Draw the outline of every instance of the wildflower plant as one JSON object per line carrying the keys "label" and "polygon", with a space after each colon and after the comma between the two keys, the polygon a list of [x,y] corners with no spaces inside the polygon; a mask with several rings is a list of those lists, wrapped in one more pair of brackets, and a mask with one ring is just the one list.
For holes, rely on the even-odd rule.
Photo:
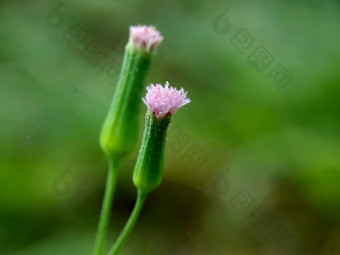
{"label": "wildflower plant", "polygon": [[118,165],[121,159],[133,150],[138,138],[138,119],[139,105],[142,100],[147,107],[144,132],[137,160],[134,169],[133,182],[137,189],[137,197],[135,206],[123,230],[107,255],[117,254],[128,236],[137,220],[147,195],[161,183],[162,177],[164,153],[167,129],[173,116],[178,109],[190,102],[183,88],[179,90],[170,86],[167,81],[164,86],[157,84],[148,86],[146,96],[140,100],[143,86],[150,64],[153,53],[163,38],[155,28],[146,26],[130,27],[130,38],[125,50],[124,62],[112,104],[103,126],[100,139],[100,143],[103,150],[109,158],[109,173],[107,179],[105,194],[94,247],[93,255],[102,255],[103,242],[106,234],[117,176]]}
{"label": "wildflower plant", "polygon": [[93,253],[93,255],[99,255],[101,254],[109,220],[118,171],[119,162],[134,149],[138,139],[138,117],[140,101],[142,94],[144,82],[148,73],[151,61],[155,51],[163,39],[159,32],[154,27],[148,26],[131,26],[129,40],[125,48],[125,52],[121,71],[115,93],[110,108],[103,125],[100,137],[100,145],[107,156],[109,160],[109,168],[106,185],[103,203],[101,211]]}
{"label": "wildflower plant", "polygon": [[166,137],[166,132],[174,113],[181,107],[189,103],[190,99],[187,98],[183,88],[179,90],[169,86],[168,82],[167,81],[164,87],[159,84],[147,86],[147,93],[143,101],[148,109],[145,118],[145,125],[143,137],[133,175],[133,181],[137,189],[137,201],[129,219],[120,235],[108,254],[111,255],[117,254],[119,250],[131,231],[137,219],[147,195],[161,183],[163,166],[164,152]]}

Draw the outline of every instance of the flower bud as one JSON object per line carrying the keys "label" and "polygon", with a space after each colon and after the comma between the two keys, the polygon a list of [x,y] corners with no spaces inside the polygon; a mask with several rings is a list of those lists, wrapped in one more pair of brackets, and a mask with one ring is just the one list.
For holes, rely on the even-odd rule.
{"label": "flower bud", "polygon": [[186,93],[183,89],[177,90],[169,86],[167,81],[164,88],[159,84],[153,85],[152,83],[147,89],[147,94],[143,101],[148,106],[148,111],[145,118],[145,128],[143,138],[138,157],[134,170],[133,181],[138,190],[145,193],[149,192],[157,187],[161,183],[163,166],[164,152],[166,137],[166,132],[173,114],[182,106],[190,102],[190,99],[186,99]]}
{"label": "flower bud", "polygon": [[100,142],[102,148],[109,157],[119,159],[132,151],[136,144],[138,137],[138,117],[140,101],[143,86],[149,69],[152,56],[154,51],[162,40],[161,36],[155,28],[144,26],[137,26],[135,27],[130,27],[130,38],[125,50],[124,60],[116,90],[108,113],[101,131]]}

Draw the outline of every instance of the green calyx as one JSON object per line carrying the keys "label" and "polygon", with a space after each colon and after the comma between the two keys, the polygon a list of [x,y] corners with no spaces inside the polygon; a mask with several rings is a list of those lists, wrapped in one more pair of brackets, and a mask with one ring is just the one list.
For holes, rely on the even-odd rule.
{"label": "green calyx", "polygon": [[123,64],[116,90],[114,95],[113,100],[101,131],[100,142],[103,151],[111,158],[115,158],[119,159],[132,151],[137,143],[138,135],[138,119],[139,107],[141,100],[144,84],[150,65],[153,52],[147,52],[143,49],[137,50],[130,41],[126,46]]}
{"label": "green calyx", "polygon": [[134,170],[133,181],[138,190],[142,192],[147,193],[154,189],[161,183],[163,167],[164,154],[164,150],[166,138],[166,132],[168,127],[171,120],[171,115],[166,116],[160,120],[157,119],[154,114],[151,115],[147,112],[145,119],[145,128],[142,142],[136,164]]}

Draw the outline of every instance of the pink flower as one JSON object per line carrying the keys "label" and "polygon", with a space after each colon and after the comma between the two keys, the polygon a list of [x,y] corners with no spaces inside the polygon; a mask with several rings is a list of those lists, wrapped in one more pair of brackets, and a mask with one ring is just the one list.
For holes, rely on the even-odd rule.
{"label": "pink flower", "polygon": [[155,29],[155,28],[151,26],[140,25],[138,26],[130,26],[130,39],[135,45],[138,50],[142,47],[144,47],[148,53],[151,49],[154,49],[160,44],[163,39],[163,38],[160,34],[160,32]]}
{"label": "pink flower", "polygon": [[179,91],[176,88],[170,87],[168,82],[166,82],[164,87],[160,84],[155,84],[157,85],[151,84],[146,88],[147,92],[146,97],[142,99],[145,104],[148,108],[149,114],[155,114],[157,119],[161,119],[168,114],[172,115],[181,107],[189,103],[191,100],[186,97],[187,91],[186,93],[182,87]]}

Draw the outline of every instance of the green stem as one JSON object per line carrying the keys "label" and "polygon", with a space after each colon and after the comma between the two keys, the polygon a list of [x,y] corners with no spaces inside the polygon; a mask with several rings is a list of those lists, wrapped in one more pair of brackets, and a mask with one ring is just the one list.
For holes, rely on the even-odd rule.
{"label": "green stem", "polygon": [[104,241],[107,231],[111,210],[112,203],[115,189],[118,170],[118,160],[113,159],[109,159],[109,169],[107,178],[104,198],[101,211],[98,227],[96,235],[95,243],[92,255],[101,255]]}
{"label": "green stem", "polygon": [[119,250],[124,243],[124,242],[132,230],[137,220],[143,205],[148,193],[142,192],[139,189],[136,202],[133,210],[124,228],[118,238],[109,252],[108,255],[113,255],[117,254]]}

